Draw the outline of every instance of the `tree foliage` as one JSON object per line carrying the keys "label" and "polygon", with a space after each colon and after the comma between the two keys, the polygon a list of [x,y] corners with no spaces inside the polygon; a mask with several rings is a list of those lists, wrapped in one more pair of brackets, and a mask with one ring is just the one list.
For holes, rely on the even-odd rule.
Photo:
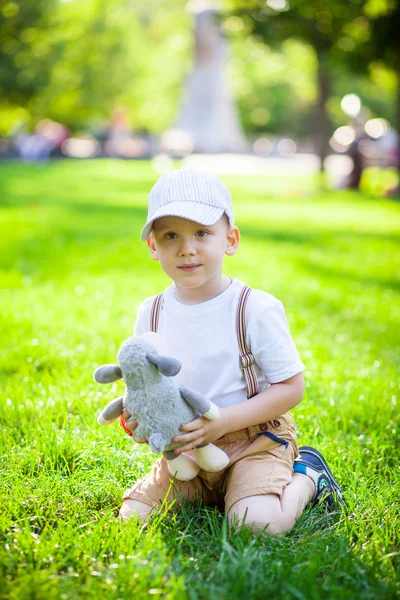
{"label": "tree foliage", "polygon": [[[340,98],[347,93],[358,93],[367,105],[377,112],[377,116],[387,116],[392,122],[395,113],[393,77],[390,67],[394,68],[399,53],[394,49],[400,42],[393,42],[398,20],[393,20],[395,0],[318,0],[311,2],[303,0],[225,0],[226,15],[225,28],[235,30],[246,29],[247,33],[266,48],[271,48],[284,54],[289,40],[295,40],[310,48],[315,60],[300,64],[294,77],[309,74],[311,63],[317,89],[313,99],[314,108],[297,103],[298,87],[293,79],[287,90],[286,105],[290,96],[292,100],[292,112],[282,121],[296,133],[307,127],[313,132],[315,143],[322,163],[328,151],[328,141],[334,129],[345,117],[340,109]],[[297,129],[291,121],[294,114],[299,120]],[[374,86],[370,79],[375,75]],[[383,62],[378,61],[379,56],[383,58]]]}
{"label": "tree foliage", "polygon": [[164,2],[149,0],[145,7],[129,0],[86,0],[67,2],[52,0],[2,0],[2,20],[0,26],[0,37],[2,48],[2,58],[0,66],[0,88],[2,99],[2,114],[19,109],[27,119],[34,121],[44,116],[59,120],[74,129],[85,126],[94,121],[108,118],[114,107],[121,102],[128,107],[133,124],[154,131],[162,130],[172,118],[180,82],[183,76],[189,42],[187,17],[182,9],[185,2],[177,2],[172,9]]}
{"label": "tree foliage", "polygon": [[[8,134],[17,126],[33,127],[39,119],[48,117],[66,124],[73,130],[103,127],[116,107],[122,105],[127,109],[133,129],[159,133],[172,125],[181,101],[185,77],[192,64],[192,18],[185,10],[186,0],[70,0],[0,0],[0,134]],[[304,0],[290,0],[290,4],[250,0],[225,0],[221,26],[231,45],[230,72],[243,126],[247,134],[286,134],[301,139],[309,136],[314,126],[316,105],[319,97],[318,84],[321,68],[328,73],[330,81],[324,101],[329,133],[346,119],[340,108],[340,99],[345,93],[356,92],[375,116],[383,116],[393,122],[396,82],[395,69],[398,52],[393,49],[395,5],[393,0],[319,0],[311,3]],[[274,10],[270,5],[283,6],[286,10]]]}

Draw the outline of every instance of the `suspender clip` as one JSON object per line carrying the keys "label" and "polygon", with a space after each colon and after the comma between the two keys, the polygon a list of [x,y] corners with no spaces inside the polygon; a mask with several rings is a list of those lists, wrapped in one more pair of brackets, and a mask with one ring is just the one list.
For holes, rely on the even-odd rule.
{"label": "suspender clip", "polygon": [[250,353],[246,354],[240,355],[240,359],[241,367],[242,370],[253,366],[255,362],[254,356]]}

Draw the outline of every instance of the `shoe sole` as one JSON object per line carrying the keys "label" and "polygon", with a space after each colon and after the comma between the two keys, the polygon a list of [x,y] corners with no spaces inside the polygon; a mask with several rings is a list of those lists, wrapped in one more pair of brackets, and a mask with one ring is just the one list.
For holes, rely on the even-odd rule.
{"label": "shoe sole", "polygon": [[343,500],[343,492],[341,488],[335,479],[329,467],[321,453],[317,450],[312,447],[307,446],[303,446],[299,448],[300,456],[303,451],[305,451],[314,456],[318,457],[322,463],[328,475],[329,480],[332,486],[334,491],[337,495],[340,500]]}

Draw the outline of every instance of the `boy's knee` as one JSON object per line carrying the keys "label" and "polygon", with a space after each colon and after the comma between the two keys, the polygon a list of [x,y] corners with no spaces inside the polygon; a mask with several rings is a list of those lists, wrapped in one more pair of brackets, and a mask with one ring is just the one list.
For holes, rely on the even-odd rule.
{"label": "boy's knee", "polygon": [[229,511],[228,516],[228,520],[229,524],[238,527],[244,525],[250,527],[254,534],[263,533],[267,535],[273,535],[280,536],[284,535],[290,531],[295,523],[290,522],[281,515],[268,514],[257,506],[253,506],[245,500],[241,500],[234,504]]}
{"label": "boy's knee", "polygon": [[265,531],[266,535],[277,536],[284,536],[290,532],[294,525],[294,522],[290,523],[283,520],[273,522],[269,524],[267,529]]}
{"label": "boy's knee", "polygon": [[261,518],[259,512],[255,510],[244,500],[235,503],[228,512],[228,520],[229,524],[235,527],[248,526],[252,529],[253,533],[258,533],[264,530],[268,524],[265,519]]}
{"label": "boy's knee", "polygon": [[140,519],[144,522],[146,522],[152,509],[152,507],[144,503],[135,500],[129,499],[125,499],[120,509],[119,514],[119,518],[124,521],[135,517]]}

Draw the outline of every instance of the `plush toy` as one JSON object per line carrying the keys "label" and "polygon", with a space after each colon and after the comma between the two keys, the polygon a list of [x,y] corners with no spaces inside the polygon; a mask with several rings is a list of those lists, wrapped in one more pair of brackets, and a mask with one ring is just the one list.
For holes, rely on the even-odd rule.
{"label": "plush toy", "polygon": [[229,459],[224,451],[209,443],[194,449],[195,459],[184,453],[177,455],[172,451],[181,444],[171,443],[173,438],[182,433],[179,429],[180,425],[185,424],[197,418],[199,414],[211,420],[218,418],[219,410],[217,406],[201,394],[183,386],[174,377],[179,371],[182,365],[178,360],[159,353],[161,342],[160,337],[155,333],[146,333],[141,336],[128,338],[121,346],[117,356],[119,364],[107,364],[97,369],[94,374],[95,380],[100,383],[110,383],[123,378],[127,387],[124,396],[111,401],[98,417],[98,423],[104,425],[114,422],[122,414],[124,407],[138,423],[135,436],[147,439],[154,454],[161,452],[167,461],[171,474],[181,481],[193,480],[201,469],[212,472],[220,471],[228,465]]}

